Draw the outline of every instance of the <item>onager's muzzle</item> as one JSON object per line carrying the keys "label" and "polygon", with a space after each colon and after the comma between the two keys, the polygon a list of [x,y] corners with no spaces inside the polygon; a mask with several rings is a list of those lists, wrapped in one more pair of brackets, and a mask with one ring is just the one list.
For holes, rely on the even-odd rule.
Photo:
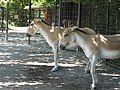
{"label": "onager's muzzle", "polygon": [[26,36],[30,38],[32,35],[28,33],[26,33]]}
{"label": "onager's muzzle", "polygon": [[60,43],[60,48],[61,50],[65,50],[65,46],[61,44]]}

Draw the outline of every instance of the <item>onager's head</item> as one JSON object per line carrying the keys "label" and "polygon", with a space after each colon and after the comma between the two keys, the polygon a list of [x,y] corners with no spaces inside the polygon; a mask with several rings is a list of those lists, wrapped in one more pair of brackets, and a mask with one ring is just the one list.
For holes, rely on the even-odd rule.
{"label": "onager's head", "polygon": [[26,35],[29,37],[30,37],[35,34],[39,31],[39,25],[41,22],[41,20],[40,19],[36,19],[32,21],[28,27]]}
{"label": "onager's head", "polygon": [[75,42],[75,37],[76,36],[72,35],[72,31],[74,31],[70,28],[66,28],[62,34],[62,37],[59,44],[60,45],[60,49],[63,50],[67,47],[65,46],[68,46],[73,43]]}

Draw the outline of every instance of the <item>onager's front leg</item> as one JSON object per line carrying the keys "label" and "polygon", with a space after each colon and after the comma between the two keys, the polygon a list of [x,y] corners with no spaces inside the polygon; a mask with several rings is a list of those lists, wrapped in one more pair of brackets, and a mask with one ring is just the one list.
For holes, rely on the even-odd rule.
{"label": "onager's front leg", "polygon": [[95,67],[97,60],[96,56],[94,55],[91,60],[91,66],[90,70],[92,78],[91,90],[95,90],[93,89],[96,88],[95,84],[96,84],[98,80],[97,81],[97,77],[95,71]]}
{"label": "onager's front leg", "polygon": [[57,45],[52,47],[54,55],[54,60],[55,64],[54,69],[53,67],[51,71],[57,71],[58,67],[58,49]]}

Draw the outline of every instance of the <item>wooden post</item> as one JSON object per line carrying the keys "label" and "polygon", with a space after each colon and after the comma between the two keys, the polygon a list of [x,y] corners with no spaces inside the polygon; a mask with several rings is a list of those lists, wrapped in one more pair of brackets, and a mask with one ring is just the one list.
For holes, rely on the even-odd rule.
{"label": "wooden post", "polygon": [[[31,0],[29,0],[29,25],[31,22]],[[28,37],[28,44],[30,44],[30,37]]]}
{"label": "wooden post", "polygon": [[[79,2],[78,5],[78,17],[77,24],[80,29],[81,26],[81,20],[82,8],[82,2]],[[77,52],[81,51],[81,48],[79,46],[77,49]]]}
{"label": "wooden post", "polygon": [[91,27],[92,19],[92,0],[90,0],[90,4],[89,13],[89,26],[91,29],[92,25]]}
{"label": "wooden post", "polygon": [[110,34],[109,25],[110,27],[109,23],[110,11],[110,6],[111,0],[109,0],[107,10],[107,34]]}
{"label": "wooden post", "polygon": [[62,4],[62,0],[60,0],[59,5],[59,15],[58,26],[61,26],[61,14]]}
{"label": "wooden post", "polygon": [[2,15],[2,26],[1,24],[2,31],[3,33],[4,28],[3,30],[4,26],[4,7],[1,7]]}
{"label": "wooden post", "polygon": [[5,41],[9,40],[8,39],[8,25],[9,13],[9,0],[7,0],[6,5],[6,28]]}
{"label": "wooden post", "polygon": [[29,0],[29,25],[31,21],[31,0]]}
{"label": "wooden post", "polygon": [[55,11],[54,9],[55,14],[54,21],[56,26],[57,20],[57,0],[56,0],[55,5]]}
{"label": "wooden post", "polygon": [[78,27],[81,27],[81,20],[82,8],[82,2],[81,2],[79,3],[78,4],[78,22],[77,20]]}
{"label": "wooden post", "polygon": [[[110,27],[109,23],[110,11],[110,6],[111,0],[108,1],[107,14],[107,34],[110,34],[109,25]],[[105,62],[106,64],[107,66],[108,60],[107,58]]]}

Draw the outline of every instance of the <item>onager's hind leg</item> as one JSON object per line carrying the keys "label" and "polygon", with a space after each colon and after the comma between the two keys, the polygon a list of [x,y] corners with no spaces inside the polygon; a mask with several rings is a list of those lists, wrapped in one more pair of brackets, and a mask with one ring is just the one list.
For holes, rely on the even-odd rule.
{"label": "onager's hind leg", "polygon": [[54,69],[53,67],[51,71],[57,71],[58,67],[58,49],[57,45],[52,47],[54,55],[54,60],[55,64]]}
{"label": "onager's hind leg", "polygon": [[90,73],[90,63],[91,65],[90,61],[88,61],[86,66],[85,71],[86,74]]}
{"label": "onager's hind leg", "polygon": [[91,60],[91,66],[90,70],[92,78],[91,90],[95,90],[93,89],[96,88],[95,84],[96,84],[98,80],[97,79],[96,73],[95,72],[95,68],[97,60],[96,56],[94,55]]}

